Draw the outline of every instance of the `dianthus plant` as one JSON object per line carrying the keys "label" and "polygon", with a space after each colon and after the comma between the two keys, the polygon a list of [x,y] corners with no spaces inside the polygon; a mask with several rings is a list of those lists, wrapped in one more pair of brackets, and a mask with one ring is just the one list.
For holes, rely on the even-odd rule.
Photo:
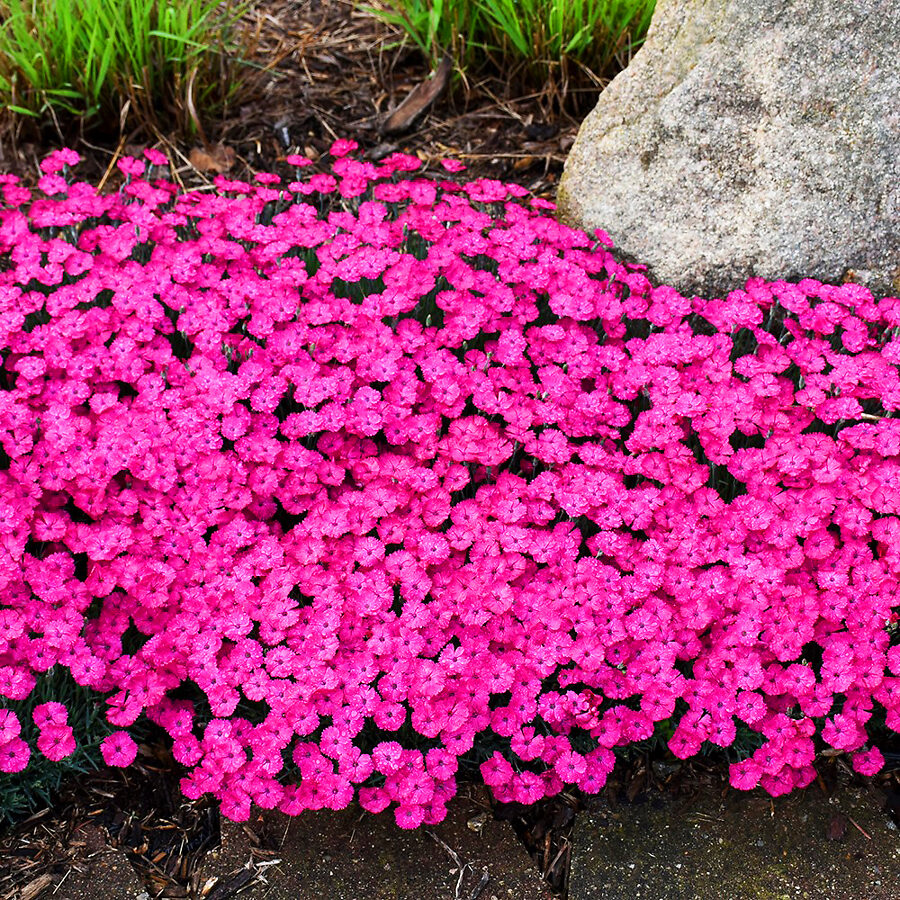
{"label": "dianthus plant", "polygon": [[33,751],[57,758],[73,749],[64,708],[44,707],[36,749],[21,741],[15,710],[39,674],[59,665],[96,692],[114,732],[103,744],[108,764],[128,764],[136,751],[126,729],[145,715],[169,732],[188,797],[213,794],[231,818],[245,818],[252,804],[295,812],[359,801],[370,811],[391,807],[406,828],[442,819],[461,755],[494,741],[481,773],[499,800],[529,803],[569,785],[596,792],[613,765],[613,749],[647,738],[661,721],[672,723],[671,750],[687,758],[706,745],[733,746],[737,728],[757,734],[757,750],[731,767],[732,784],[781,794],[814,779],[814,756],[826,746],[849,752],[858,772],[875,773],[883,762],[866,729],[874,715],[900,727],[900,651],[892,640],[900,566],[900,302],[852,285],[752,281],[723,299],[688,298],[617,261],[603,232],[590,236],[557,223],[548,205],[511,184],[430,180],[414,175],[419,161],[397,154],[376,165],[353,157],[353,142],[341,141],[327,173],[294,156],[296,182],[264,174],[253,184],[218,179],[216,193],[181,192],[162,178],[162,156],[123,160],[126,186],[105,197],[69,177],[71,150],[47,159],[39,195],[4,175],[0,233],[0,680],[0,769],[21,771]]}

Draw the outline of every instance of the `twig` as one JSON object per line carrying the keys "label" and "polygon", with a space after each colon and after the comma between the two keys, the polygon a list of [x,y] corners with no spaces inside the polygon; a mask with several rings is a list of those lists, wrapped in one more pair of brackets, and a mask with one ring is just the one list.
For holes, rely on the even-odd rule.
{"label": "twig", "polygon": [[480,895],[488,884],[490,880],[488,869],[482,869],[482,876],[479,882],[469,896],[468,900],[476,900]]}
{"label": "twig", "polygon": [[472,868],[471,863],[466,862],[459,871],[459,875],[455,889],[455,895],[454,900],[461,900],[461,892],[466,870]]}
{"label": "twig", "polygon": [[872,840],[871,836],[855,821],[852,817],[848,816],[848,819],[867,840]]}
{"label": "twig", "polygon": [[429,831],[425,832],[450,855],[457,867],[461,869],[463,865],[457,853],[433,832]]}
{"label": "twig", "polygon": [[[448,845],[433,832],[427,830],[426,833],[447,852],[455,863],[459,873],[454,894],[454,900],[462,900],[462,889],[466,871],[473,869],[472,862],[467,862],[463,863],[458,854]],[[469,896],[468,900],[476,900],[490,880],[488,870],[484,868],[482,877],[479,883]]]}
{"label": "twig", "polygon": [[568,848],[568,843],[566,842],[560,849],[544,873],[544,879],[546,880],[551,872],[554,870],[557,864]]}
{"label": "twig", "polygon": [[103,176],[96,189],[98,194],[101,192],[113,169],[121,153],[125,143],[125,139],[123,136],[119,141],[118,145]]}
{"label": "twig", "polygon": [[68,868],[65,874],[60,882],[56,886],[53,891],[54,896],[57,893],[63,884],[67,879],[73,870],[72,868]]}

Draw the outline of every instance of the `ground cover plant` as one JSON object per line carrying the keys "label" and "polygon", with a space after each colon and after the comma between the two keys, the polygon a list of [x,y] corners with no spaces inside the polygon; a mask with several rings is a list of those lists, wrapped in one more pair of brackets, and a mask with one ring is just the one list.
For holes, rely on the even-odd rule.
{"label": "ground cover plant", "polygon": [[723,299],[686,298],[617,260],[605,235],[569,230],[522,188],[484,179],[467,183],[416,178],[419,160],[397,153],[377,164],[354,159],[352,141],[336,142],[331,171],[307,175],[309,160],[292,155],[296,181],[262,173],[254,184],[217,178],[217,193],[181,192],[164,178],[166,159],[156,151],[118,163],[128,183],[107,196],[69,177],[78,154],[58,151],[44,162],[39,194],[3,175],[0,246],[0,765],[7,779],[21,779],[35,760],[63,761],[79,749],[67,698],[32,700],[55,677],[90,690],[105,718],[86,748],[111,765],[129,765],[137,749],[131,730],[150,720],[169,734],[186,796],[215,795],[226,817],[247,818],[252,803],[293,813],[358,801],[371,812],[391,808],[404,828],[441,820],[461,761],[481,757],[480,772],[498,800],[531,803],[573,784],[590,793],[602,788],[617,749],[660,734],[681,759],[710,747],[736,748],[730,783],[778,795],[812,782],[816,754],[827,747],[848,752],[858,773],[874,774],[884,761],[869,736],[875,722],[900,731],[900,651],[896,639],[900,552],[899,299],[874,299],[862,286],[752,281]]}
{"label": "ground cover plant", "polygon": [[241,72],[233,59],[240,49],[235,25],[247,6],[198,0],[178,3],[134,0],[124,3],[109,3],[98,0],[5,0],[0,6],[0,104],[12,113],[55,121],[58,129],[75,117],[86,127],[99,126],[116,133],[125,129],[125,121],[137,121],[150,132],[173,124],[184,134],[202,133],[201,115],[208,120],[239,87]]}

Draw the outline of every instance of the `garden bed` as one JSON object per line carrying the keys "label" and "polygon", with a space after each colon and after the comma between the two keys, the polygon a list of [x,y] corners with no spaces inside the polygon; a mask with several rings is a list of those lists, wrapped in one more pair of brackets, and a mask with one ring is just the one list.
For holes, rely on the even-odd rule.
{"label": "garden bed", "polygon": [[[4,220],[0,235],[15,267],[23,321],[7,334],[2,385],[25,405],[27,422],[10,409],[2,467],[10,483],[12,532],[28,518],[27,590],[44,592],[54,620],[28,606],[27,669],[2,672],[8,697],[25,701],[24,685],[53,653],[75,677],[68,709],[60,709],[46,681],[30,730],[41,766],[66,758],[73,728],[94,728],[99,712],[124,730],[149,711],[134,777],[152,800],[171,765],[191,803],[177,829],[204,831],[206,794],[221,798],[226,816],[245,820],[252,801],[296,812],[358,800],[371,811],[392,807],[403,828],[439,822],[456,777],[482,777],[558,887],[565,888],[565,837],[574,809],[607,780],[626,797],[717,782],[781,794],[819,779],[845,750],[856,771],[895,780],[865,730],[877,701],[881,739],[897,722],[896,533],[893,514],[896,307],[853,287],[756,282],[724,301],[682,297],[615,259],[604,238],[557,228],[540,197],[550,193],[575,122],[549,118],[545,98],[492,97],[491,83],[441,102],[405,137],[385,141],[378,121],[424,74],[402,53],[373,68],[379,29],[335,4],[274,11],[259,41],[289,75],[270,86],[265,114],[248,107],[193,149],[161,135],[145,162],[91,139],[84,175],[105,185],[103,200],[67,183],[69,154],[46,162],[40,188],[57,198]],[[278,716],[290,717],[290,760],[305,785],[285,787],[267,769],[283,749]],[[44,146],[17,141],[6,160],[37,183]],[[168,607],[169,586],[216,633],[207,645]],[[103,759],[125,766],[139,750],[121,730],[103,739]],[[78,654],[67,656],[58,638],[73,614],[90,620]],[[251,749],[261,761],[244,789],[227,783]],[[64,455],[38,478],[26,463],[35,451]],[[20,185],[5,184],[8,210],[28,204]],[[7,716],[8,771],[20,748]],[[292,691],[302,714],[280,705],[279,690]],[[452,681],[452,705],[428,685]],[[124,526],[144,502],[137,538]],[[202,578],[188,578],[179,558],[204,569]],[[291,57],[291,40],[319,54]],[[866,364],[851,372],[845,361],[867,352]],[[84,480],[87,456],[103,470]],[[418,166],[432,181],[408,180]],[[29,488],[41,484],[40,512]],[[121,606],[135,592],[144,605]]]}

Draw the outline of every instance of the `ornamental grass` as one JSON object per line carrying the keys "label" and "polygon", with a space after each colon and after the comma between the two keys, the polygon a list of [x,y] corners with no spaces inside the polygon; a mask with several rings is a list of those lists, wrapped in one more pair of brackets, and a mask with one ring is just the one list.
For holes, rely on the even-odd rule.
{"label": "ornamental grass", "polygon": [[602,83],[602,78],[625,67],[645,39],[657,0],[382,0],[375,7],[359,1],[360,8],[395,27],[436,67],[446,53],[452,55],[463,75],[474,77],[490,62],[510,81],[550,95],[565,95],[570,87]]}
{"label": "ornamental grass", "polygon": [[0,0],[0,110],[42,122],[53,122],[58,133],[77,122],[79,129],[122,132],[129,118],[150,133],[173,125],[180,134],[204,136],[204,125],[245,92],[246,70],[241,56],[249,52],[253,40],[238,27],[249,1],[222,3],[217,0],[165,0],[127,0],[121,3],[104,0]]}

